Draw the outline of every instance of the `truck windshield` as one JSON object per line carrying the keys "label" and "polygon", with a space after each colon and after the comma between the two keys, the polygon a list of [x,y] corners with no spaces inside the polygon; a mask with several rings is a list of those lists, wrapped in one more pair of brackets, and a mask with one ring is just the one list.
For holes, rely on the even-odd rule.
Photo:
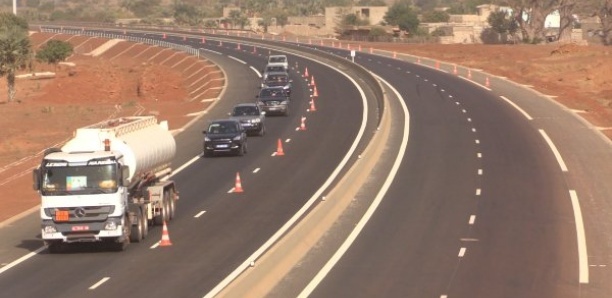
{"label": "truck windshield", "polygon": [[44,195],[57,195],[88,194],[112,193],[117,191],[118,182],[116,164],[110,164],[106,165],[92,165],[76,166],[54,167],[46,167],[43,172],[42,191]]}

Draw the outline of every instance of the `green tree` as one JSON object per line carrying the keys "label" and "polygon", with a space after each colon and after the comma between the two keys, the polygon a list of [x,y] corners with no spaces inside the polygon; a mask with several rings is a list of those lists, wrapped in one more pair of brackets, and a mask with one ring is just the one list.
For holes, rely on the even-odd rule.
{"label": "green tree", "polygon": [[406,2],[397,2],[391,6],[387,12],[384,17],[384,21],[388,24],[398,26],[402,30],[404,30],[412,34],[416,33],[419,25],[419,21],[417,15]]}
{"label": "green tree", "polygon": [[427,23],[445,23],[449,21],[450,20],[450,16],[447,12],[441,11],[428,11],[422,14],[422,22]]}
{"label": "green tree", "polygon": [[24,19],[5,12],[0,14],[0,76],[7,76],[8,96],[8,102],[13,102],[16,93],[15,84],[16,72],[20,69],[24,69],[31,64],[32,57],[32,53],[30,41],[28,35],[28,24]]}
{"label": "green tree", "polygon": [[58,40],[49,40],[36,54],[36,59],[41,62],[52,64],[57,68],[58,63],[67,59],[73,52],[73,46],[69,43],[64,41]]}

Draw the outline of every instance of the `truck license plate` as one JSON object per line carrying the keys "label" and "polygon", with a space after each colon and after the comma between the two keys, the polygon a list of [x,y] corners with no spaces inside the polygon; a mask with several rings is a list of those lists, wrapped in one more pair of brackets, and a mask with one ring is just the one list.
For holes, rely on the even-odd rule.
{"label": "truck license plate", "polygon": [[225,144],[221,144],[216,146],[218,147],[216,148],[228,148],[229,145]]}
{"label": "truck license plate", "polygon": [[74,231],[87,231],[89,230],[89,226],[73,226],[71,230]]}

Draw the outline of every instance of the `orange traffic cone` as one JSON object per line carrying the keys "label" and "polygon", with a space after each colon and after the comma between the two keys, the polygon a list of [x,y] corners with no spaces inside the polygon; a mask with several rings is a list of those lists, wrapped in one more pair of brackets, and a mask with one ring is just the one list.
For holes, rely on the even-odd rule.
{"label": "orange traffic cone", "polygon": [[205,41],[205,37],[202,37],[201,43],[204,44],[205,44],[206,40]]}
{"label": "orange traffic cone", "polygon": [[472,78],[471,69],[468,69],[468,79],[471,79]]}
{"label": "orange traffic cone", "polygon": [[236,175],[234,191],[232,192],[237,193],[242,193],[244,190],[242,188],[240,176],[238,172],[237,171]]}
{"label": "orange traffic cone", "polygon": [[304,77],[307,77],[305,78],[309,77],[309,75],[307,67],[305,67]]}
{"label": "orange traffic cone", "polygon": [[456,76],[457,72],[457,65],[455,64],[454,67],[453,72]]}
{"label": "orange traffic cone", "polygon": [[486,87],[490,87],[490,81],[488,76],[487,76],[485,81],[485,85]]}
{"label": "orange traffic cone", "polygon": [[223,42],[221,41],[219,41],[219,45],[217,46],[222,46],[223,44]]}
{"label": "orange traffic cone", "polygon": [[362,51],[362,47],[360,43],[358,46],[358,51],[362,52],[360,51]]}
{"label": "orange traffic cone", "polygon": [[318,91],[316,85],[314,87],[313,93],[313,97],[318,97]]}
{"label": "orange traffic cone", "polygon": [[162,236],[161,240],[159,244],[160,247],[167,246],[171,246],[172,244],[170,240],[166,222],[164,220],[163,225]]}
{"label": "orange traffic cone", "polygon": [[166,33],[163,33],[163,34],[162,38],[165,39],[166,39],[167,35],[166,37]]}
{"label": "orange traffic cone", "polygon": [[240,50],[241,48],[241,46],[239,42],[237,45],[237,49]]}
{"label": "orange traffic cone", "polygon": [[395,52],[393,52],[393,57],[394,59],[397,58],[397,53]]}
{"label": "orange traffic cone", "polygon": [[435,69],[440,69],[440,65],[439,61],[436,61],[435,67],[437,68]]}
{"label": "orange traffic cone", "polygon": [[314,74],[311,78],[310,86],[311,84],[311,86],[315,86]]}
{"label": "orange traffic cone", "polygon": [[299,130],[303,131],[307,130],[306,127],[305,123],[306,117],[301,117],[301,123],[299,129]]}
{"label": "orange traffic cone", "polygon": [[186,41],[187,39],[187,37],[185,36],[183,36],[183,41]]}
{"label": "orange traffic cone", "polygon": [[279,138],[277,143],[277,147],[276,156],[283,156],[285,155],[284,152],[282,145],[282,142],[280,138]]}
{"label": "orange traffic cone", "polygon": [[314,99],[313,97],[310,101],[310,112],[315,112],[316,110],[315,101],[314,103]]}

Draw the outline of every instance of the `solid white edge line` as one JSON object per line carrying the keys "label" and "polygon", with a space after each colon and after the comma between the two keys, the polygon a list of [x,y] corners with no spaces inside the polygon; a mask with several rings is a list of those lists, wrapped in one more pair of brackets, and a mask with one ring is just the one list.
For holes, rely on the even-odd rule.
{"label": "solid white edge line", "polygon": [[159,241],[157,242],[150,247],[150,249],[154,249],[158,247],[159,246],[161,241]]}
{"label": "solid white edge line", "polygon": [[582,215],[580,205],[577,194],[575,190],[569,190],[573,210],[574,214],[577,236],[578,256],[579,260],[579,282],[582,284],[589,284],[589,270],[586,237]]}
{"label": "solid white edge line", "polygon": [[251,263],[259,258],[287,232],[310,208],[313,204],[317,202],[321,195],[332,183],[346,165],[355,151],[365,132],[368,112],[367,100],[364,92],[354,79],[350,77],[339,69],[329,65],[326,65],[330,68],[343,75],[356,86],[361,96],[363,108],[361,125],[353,143],[348,151],[341,161],[321,187],[316,191],[300,210],[296,213],[276,232],[259,248],[225,278],[203,297],[210,298],[214,297],[226,287],[244,271],[249,268]]}
{"label": "solid white edge line", "polygon": [[501,98],[516,109],[521,113],[529,120],[533,120],[533,118],[526,112],[523,109],[513,102],[506,97],[504,96],[500,96],[500,98]]}
{"label": "solid white edge line", "polygon": [[258,168],[255,168],[257,169],[254,169],[252,173],[256,174],[257,173],[262,169]]}
{"label": "solid white edge line", "polygon": [[551,149],[560,167],[563,172],[568,172],[568,169],[560,153],[557,148],[549,137],[543,129],[539,129],[540,134],[541,134]]}
{"label": "solid white edge line", "polygon": [[490,89],[490,88],[483,85],[477,82],[467,78],[460,76],[458,77],[461,78],[478,86],[489,91],[492,91],[492,89]]}
{"label": "solid white edge line", "polygon": [[200,217],[205,213],[207,212],[205,211],[201,211],[195,215],[194,218],[199,218]]}
{"label": "solid white edge line", "polygon": [[25,261],[46,249],[44,246],[43,246],[34,251],[29,253],[14,261],[1,268],[0,269],[0,274],[1,274],[15,266]]}
{"label": "solid white edge line", "polygon": [[261,73],[255,68],[256,67],[250,66],[250,70],[251,68],[256,74],[260,79],[262,77]]}
{"label": "solid white edge line", "polygon": [[409,114],[408,109],[401,95],[396,89],[383,79],[375,75],[378,79],[392,89],[398,98],[405,116],[403,136],[401,146],[392,168],[383,185],[371,205],[344,242],[343,243],[330,259],[298,296],[298,298],[304,298],[308,297],[331,270],[352,244],[365,226],[382,201],[396,176],[406,151],[409,134]]}
{"label": "solid white edge line", "polygon": [[95,284],[90,287],[89,286],[89,290],[93,290],[97,288],[104,283],[110,279],[110,277],[105,277],[103,278]]}
{"label": "solid white edge line", "polygon": [[228,58],[232,59],[242,64],[246,64],[244,65],[248,64],[244,61],[236,57],[232,56],[229,56],[228,54]]}

